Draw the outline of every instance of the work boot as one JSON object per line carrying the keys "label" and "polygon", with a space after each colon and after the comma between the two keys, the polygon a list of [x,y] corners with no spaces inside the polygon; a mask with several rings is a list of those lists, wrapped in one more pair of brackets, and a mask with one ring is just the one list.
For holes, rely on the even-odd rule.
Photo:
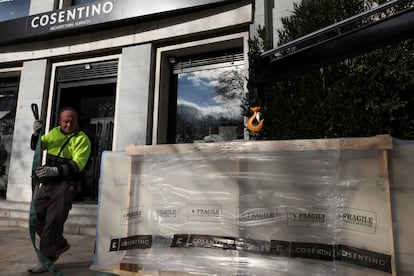
{"label": "work boot", "polygon": [[46,272],[49,270],[40,262],[37,262],[37,263],[31,266],[28,270],[28,272],[35,274]]}
{"label": "work boot", "polygon": [[56,255],[56,261],[60,256],[61,255],[70,249],[70,244],[66,242],[65,243],[61,248],[57,250]]}

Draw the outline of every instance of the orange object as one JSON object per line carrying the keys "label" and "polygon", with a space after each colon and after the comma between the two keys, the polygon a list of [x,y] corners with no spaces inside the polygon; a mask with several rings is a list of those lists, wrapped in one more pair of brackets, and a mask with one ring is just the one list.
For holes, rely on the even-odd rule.
{"label": "orange object", "polygon": [[[247,127],[250,131],[254,132],[258,132],[263,126],[264,119],[260,119],[260,107],[251,107],[250,109],[252,110],[253,114],[247,121]],[[258,123],[254,124],[255,119]]]}

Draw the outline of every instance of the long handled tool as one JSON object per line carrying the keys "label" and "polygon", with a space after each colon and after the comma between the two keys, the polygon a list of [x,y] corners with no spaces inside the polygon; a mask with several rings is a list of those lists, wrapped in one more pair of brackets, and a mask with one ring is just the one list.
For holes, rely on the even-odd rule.
{"label": "long handled tool", "polygon": [[39,116],[38,108],[37,104],[33,103],[32,102],[31,107],[35,120],[39,120],[40,117]]}
{"label": "long handled tool", "polygon": [[[37,142],[34,155],[32,166],[32,194],[34,194],[36,186],[36,182],[37,183],[34,170],[39,166],[41,165],[41,156],[42,154],[41,145],[40,134]],[[35,120],[39,120],[39,113],[37,104],[33,103],[31,105],[32,112],[35,119]]]}
{"label": "long handled tool", "polygon": [[[30,206],[29,228],[31,240],[36,253],[39,260],[47,269],[55,275],[59,276],[63,276],[63,273],[59,271],[56,267],[53,262],[52,262],[46,257],[42,254],[36,246],[36,232],[35,228],[36,222],[36,213],[34,203],[34,199],[38,185],[37,180],[35,176],[35,169],[41,165],[41,160],[42,152],[40,134],[37,142],[33,159],[32,168],[32,198]],[[35,120],[39,120],[39,113],[37,104],[33,103],[32,102],[31,107]]]}

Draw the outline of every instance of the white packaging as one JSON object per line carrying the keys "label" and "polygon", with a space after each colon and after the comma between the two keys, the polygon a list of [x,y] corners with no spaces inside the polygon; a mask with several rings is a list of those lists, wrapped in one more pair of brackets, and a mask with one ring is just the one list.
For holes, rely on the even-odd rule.
{"label": "white packaging", "polygon": [[99,235],[95,265],[99,270],[117,270],[120,264],[128,266],[128,270],[152,274],[171,272],[205,275],[386,275],[393,267],[393,237],[389,196],[389,185],[387,161],[388,138],[382,150],[382,139],[335,139],[223,143],[144,146],[131,146],[127,150],[128,157],[117,154],[104,154],[98,230]]}

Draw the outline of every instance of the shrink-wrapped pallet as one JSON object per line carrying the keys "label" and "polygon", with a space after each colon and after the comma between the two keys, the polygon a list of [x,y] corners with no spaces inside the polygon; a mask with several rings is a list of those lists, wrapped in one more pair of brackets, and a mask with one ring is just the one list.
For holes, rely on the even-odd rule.
{"label": "shrink-wrapped pallet", "polygon": [[[395,272],[393,233],[392,232],[387,153],[392,148],[390,136],[378,136],[369,138],[239,142],[145,146],[128,146],[125,157],[106,155],[102,175],[100,208],[98,224],[99,234],[95,269],[121,272],[125,270],[153,275],[171,273],[182,275],[186,273],[205,275],[385,275]],[[107,179],[105,165],[109,161],[112,177]],[[122,193],[114,202],[108,203],[117,193]],[[123,163],[118,172],[117,164],[112,167],[112,162]]]}
{"label": "shrink-wrapped pallet", "polygon": [[414,224],[414,151],[414,140],[409,140],[393,139],[393,149],[390,153],[390,167],[391,197],[392,213],[395,241],[397,275],[414,275],[414,238],[413,234]]}

